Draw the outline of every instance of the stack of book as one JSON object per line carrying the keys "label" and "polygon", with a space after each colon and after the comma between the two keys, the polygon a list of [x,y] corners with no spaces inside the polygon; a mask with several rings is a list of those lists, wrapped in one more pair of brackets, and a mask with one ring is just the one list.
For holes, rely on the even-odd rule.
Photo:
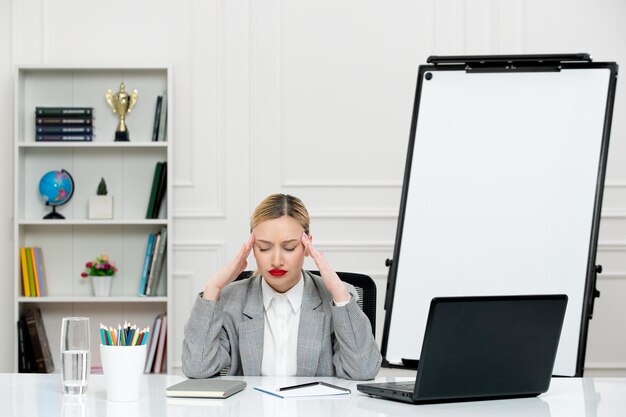
{"label": "stack of book", "polygon": [[167,244],[167,228],[163,227],[160,231],[149,235],[143,269],[138,292],[139,296],[156,296],[166,255],[165,249]]}
{"label": "stack of book", "polygon": [[155,319],[150,338],[144,371],[144,373],[165,373],[167,368],[166,363],[167,318],[167,314],[160,314]]}
{"label": "stack of book", "polygon": [[47,282],[42,249],[39,247],[20,247],[20,260],[22,276],[22,294],[26,297],[39,297],[47,295]]}
{"label": "stack of book", "polygon": [[35,114],[36,126],[36,133],[35,140],[44,142],[55,141],[93,141],[93,108],[89,107],[36,107]]}

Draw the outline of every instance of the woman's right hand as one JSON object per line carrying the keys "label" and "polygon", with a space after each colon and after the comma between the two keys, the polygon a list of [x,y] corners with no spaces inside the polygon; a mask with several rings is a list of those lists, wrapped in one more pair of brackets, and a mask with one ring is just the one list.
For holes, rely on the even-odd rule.
{"label": "woman's right hand", "polygon": [[247,265],[247,258],[250,253],[254,243],[254,237],[251,233],[249,238],[243,245],[233,260],[222,268],[209,279],[206,284],[202,298],[214,301],[218,300],[222,289],[227,285],[235,280],[240,273],[244,271]]}

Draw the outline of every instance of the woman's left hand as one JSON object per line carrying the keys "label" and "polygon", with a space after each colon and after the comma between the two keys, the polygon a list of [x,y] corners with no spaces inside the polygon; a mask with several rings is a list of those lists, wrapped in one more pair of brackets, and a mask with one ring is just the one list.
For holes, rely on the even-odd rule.
{"label": "woman's left hand", "polygon": [[344,302],[350,300],[350,295],[347,289],[336,273],[332,268],[322,253],[317,251],[312,245],[311,241],[306,233],[302,233],[301,240],[305,248],[306,254],[311,256],[317,266],[325,286],[331,294],[335,302]]}

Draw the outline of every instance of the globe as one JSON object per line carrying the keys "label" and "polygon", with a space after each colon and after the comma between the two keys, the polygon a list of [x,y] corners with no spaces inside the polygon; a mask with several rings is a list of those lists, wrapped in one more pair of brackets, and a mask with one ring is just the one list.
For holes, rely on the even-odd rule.
{"label": "globe", "polygon": [[56,212],[56,207],[67,203],[72,197],[74,190],[74,182],[72,177],[65,169],[55,171],[49,171],[42,176],[39,183],[39,192],[48,206],[52,206],[52,212],[43,217],[45,219],[64,219],[64,216]]}

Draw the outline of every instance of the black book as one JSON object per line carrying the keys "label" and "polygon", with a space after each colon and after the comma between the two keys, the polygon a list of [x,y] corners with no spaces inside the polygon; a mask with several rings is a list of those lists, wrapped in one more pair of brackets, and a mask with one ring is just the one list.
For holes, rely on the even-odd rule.
{"label": "black book", "polygon": [[36,128],[36,132],[38,135],[51,134],[78,135],[84,135],[93,133],[93,128],[84,126],[39,126]]}
{"label": "black book", "polygon": [[93,118],[85,118],[63,117],[45,117],[39,118],[39,116],[36,120],[36,127],[55,126],[92,126]]}
{"label": "black book", "polygon": [[167,162],[163,162],[157,189],[157,191],[154,205],[151,218],[155,219],[159,217],[159,214],[162,202],[164,198],[165,193],[167,186]]}
{"label": "black book", "polygon": [[163,166],[164,162],[156,162],[155,168],[148,205],[146,216],[146,219],[151,219],[153,213],[159,184],[161,173]]}
{"label": "black book", "polygon": [[26,323],[24,319],[19,319],[17,323],[18,337],[18,373],[30,373],[34,372],[33,365],[34,358]]}
{"label": "black book", "polygon": [[93,141],[93,134],[52,134],[48,133],[46,134],[37,134],[35,138],[36,142],[47,142],[66,141],[64,142],[73,141],[78,142]]}
{"label": "black book", "polygon": [[35,113],[37,117],[60,117],[83,118],[93,118],[93,107],[36,107]]}
{"label": "black book", "polygon": [[153,126],[152,141],[157,141],[158,139],[159,126],[160,122],[162,106],[163,97],[159,95],[157,98],[155,112],[154,124]]}
{"label": "black book", "polygon": [[25,312],[25,319],[33,350],[33,355],[35,363],[34,371],[40,373],[50,373],[54,371],[54,366],[50,349],[40,309],[38,308],[28,308]]}

